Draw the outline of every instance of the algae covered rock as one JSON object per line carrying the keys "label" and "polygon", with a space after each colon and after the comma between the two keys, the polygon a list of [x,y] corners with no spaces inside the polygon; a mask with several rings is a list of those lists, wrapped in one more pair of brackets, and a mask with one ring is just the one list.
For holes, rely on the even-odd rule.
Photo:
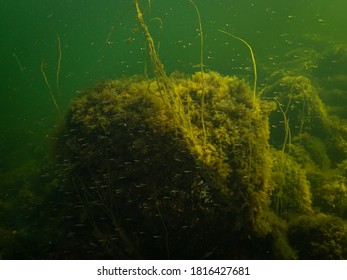
{"label": "algae covered rock", "polygon": [[[270,201],[270,185],[271,159],[268,143],[268,113],[273,109],[271,105],[259,101],[244,82],[234,77],[220,75],[214,72],[197,73],[189,77],[177,73],[170,76],[163,89],[162,84],[139,77],[135,77],[105,82],[80,94],[71,104],[65,124],[58,141],[61,160],[70,163],[71,170],[68,180],[74,190],[78,192],[87,215],[93,221],[94,231],[101,239],[104,246],[118,251],[119,256],[191,257],[200,258],[206,255],[225,255],[223,244],[233,242],[233,233],[242,233],[237,239],[247,239],[250,235],[261,236],[270,232],[270,225],[266,219]],[[168,89],[171,93],[169,98],[162,96]]]}
{"label": "algae covered rock", "polygon": [[281,217],[285,217],[287,218],[294,214],[313,214],[312,203],[312,197],[310,183],[306,176],[305,170],[290,156],[274,150],[273,153],[273,167],[272,178],[274,186],[272,201],[272,206],[275,212]]}
{"label": "algae covered rock", "polygon": [[289,241],[295,250],[297,250],[298,254],[301,259],[347,259],[347,223],[338,217],[322,214],[312,216],[302,216],[297,219],[292,221],[289,225],[288,235]]}
{"label": "algae covered rock", "polygon": [[[276,100],[279,109],[271,114],[271,123],[274,124],[272,134],[272,141],[276,141],[275,144],[281,146],[285,140],[283,138],[286,133],[290,133],[290,137],[293,138],[300,136],[302,133],[307,132],[313,134],[318,137],[327,137],[330,131],[332,124],[325,106],[319,96],[319,88],[315,86],[309,78],[304,76],[285,76],[264,90],[264,95],[273,99]],[[282,132],[278,131],[280,130],[285,130]]]}

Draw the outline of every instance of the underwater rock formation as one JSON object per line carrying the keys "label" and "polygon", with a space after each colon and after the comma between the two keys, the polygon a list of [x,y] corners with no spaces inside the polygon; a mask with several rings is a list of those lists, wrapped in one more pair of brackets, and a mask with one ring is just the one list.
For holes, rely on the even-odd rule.
{"label": "underwater rock formation", "polygon": [[[119,241],[116,246],[120,256],[137,257],[183,257],[200,258],[212,251],[216,254],[224,254],[223,243],[232,241],[240,232],[245,239],[249,236],[264,236],[272,231],[268,218],[271,190],[270,180],[272,163],[268,142],[269,135],[268,116],[274,105],[255,99],[245,82],[230,76],[224,77],[212,71],[204,75],[204,103],[202,109],[201,96],[201,76],[199,72],[189,77],[176,73],[170,76],[170,88],[182,104],[182,111],[169,111],[161,97],[161,89],[155,82],[136,77],[107,81],[82,93],[72,102],[58,143],[61,159],[71,164],[70,182],[78,192],[89,216],[94,222],[95,232],[101,235],[109,234]],[[176,121],[172,114],[182,114],[181,118],[186,118],[184,128]],[[200,118],[203,109],[203,124]]]}

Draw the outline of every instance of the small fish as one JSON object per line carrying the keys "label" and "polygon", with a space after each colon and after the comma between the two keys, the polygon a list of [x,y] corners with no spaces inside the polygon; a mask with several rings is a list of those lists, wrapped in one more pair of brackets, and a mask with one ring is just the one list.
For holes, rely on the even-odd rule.
{"label": "small fish", "polygon": [[78,223],[79,224],[75,224],[75,227],[84,227],[84,224]]}

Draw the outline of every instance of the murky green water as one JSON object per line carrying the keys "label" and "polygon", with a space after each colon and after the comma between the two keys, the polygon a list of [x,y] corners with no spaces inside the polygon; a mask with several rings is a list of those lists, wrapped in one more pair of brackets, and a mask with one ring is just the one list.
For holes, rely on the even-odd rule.
{"label": "murky green water", "polygon": [[[56,1],[9,1],[1,0],[0,7],[1,48],[0,53],[0,130],[0,226],[3,237],[0,243],[0,258],[63,258],[65,249],[67,258],[78,258],[84,254],[71,254],[69,244],[61,251],[48,245],[54,242],[51,236],[53,224],[40,246],[37,234],[45,228],[45,218],[57,219],[63,208],[56,194],[48,192],[56,177],[62,176],[60,164],[56,169],[50,158],[60,157],[54,147],[57,127],[62,121],[69,107],[69,102],[75,98],[77,93],[103,80],[151,73],[148,58],[148,47],[136,17],[134,1],[89,0],[81,1],[66,0]],[[208,1],[195,0],[200,13],[203,36],[203,58],[205,71],[216,71],[224,75],[234,75],[247,81],[253,87],[253,66],[249,50],[242,42],[217,30],[223,30],[241,38],[250,45],[254,53],[258,71],[257,90],[262,99],[277,103],[279,114],[270,116],[270,145],[279,151],[291,144],[284,123],[293,124],[291,130],[293,139],[303,131],[302,127],[309,123],[314,130],[303,145],[308,153],[314,167],[305,170],[313,195],[313,212],[318,215],[330,215],[341,218],[342,228],[346,228],[347,208],[347,171],[346,167],[347,143],[347,75],[345,66],[347,61],[347,35],[345,31],[347,2],[340,0],[294,0],[290,1],[260,0],[236,0]],[[197,14],[191,2],[187,0],[144,0],[139,3],[167,74],[176,71],[189,74],[199,71],[200,55],[200,32]],[[330,118],[328,128],[321,133],[317,129],[320,124],[295,120],[297,114],[308,111],[320,114],[315,108],[296,111],[294,106],[305,106],[300,100],[294,103],[294,98],[280,100],[276,93],[287,85],[281,79],[287,77],[307,77],[324,105],[323,115]],[[294,79],[291,83],[291,90],[301,86],[308,92],[305,80]],[[41,214],[42,218],[36,220],[37,226],[30,224],[31,219],[26,211],[33,215]],[[262,251],[270,241],[264,238],[264,247],[258,250],[256,256],[266,258]],[[325,258],[345,258],[347,254],[344,250],[339,256],[333,253]],[[324,187],[317,183],[319,176],[327,175]],[[290,224],[290,218],[281,216],[279,208],[272,205],[274,211]],[[210,256],[219,251],[217,247],[206,250],[206,255]],[[75,235],[68,224],[66,230],[61,230],[62,234]],[[308,161],[297,159],[304,170]],[[219,258],[233,256],[220,253]],[[296,149],[293,153],[297,158],[300,151]],[[36,184],[40,194],[34,194]],[[333,134],[340,139],[330,140]],[[42,214],[47,207],[49,214]],[[287,207],[293,212],[294,205]],[[333,190],[329,193],[329,183]],[[289,106],[294,112],[290,115]],[[43,253],[38,252],[41,245]],[[105,257],[113,256],[108,252]],[[249,256],[240,254],[235,257]],[[277,257],[274,252],[270,257]],[[324,258],[317,253],[317,258]],[[320,148],[328,150],[323,153]]]}

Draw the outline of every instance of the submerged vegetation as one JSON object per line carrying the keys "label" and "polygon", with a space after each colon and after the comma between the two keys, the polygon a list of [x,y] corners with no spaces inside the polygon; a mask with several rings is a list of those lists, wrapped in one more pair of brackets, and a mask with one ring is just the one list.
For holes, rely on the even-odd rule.
{"label": "submerged vegetation", "polygon": [[[267,116],[272,106],[266,103],[257,104],[261,107],[258,114],[254,115],[252,93],[246,84],[235,77],[223,77],[214,72],[205,73],[205,126],[207,138],[205,146],[191,141],[203,135],[200,118],[201,105],[199,92],[201,85],[201,74],[197,73],[190,77],[179,74],[172,74],[168,79],[171,88],[180,96],[185,112],[189,117],[189,131],[180,128],[168,112],[160,96],[157,85],[140,77],[106,82],[84,93],[72,102],[64,134],[72,130],[59,143],[64,160],[68,160],[73,167],[70,178],[88,201],[84,201],[91,215],[98,209],[114,223],[113,227],[120,228],[131,235],[126,243],[147,244],[157,235],[168,255],[182,258],[186,255],[194,258],[193,251],[201,256],[212,250],[224,250],[224,246],[215,242],[217,232],[227,230],[231,234],[242,231],[248,236],[254,234],[265,236],[269,231],[267,207],[270,202],[271,185],[269,183],[271,168],[271,160],[268,142]],[[177,240],[177,236],[196,236],[196,240],[205,241],[206,247],[202,248],[188,239]],[[137,250],[145,257],[154,257],[153,252],[143,251],[142,244]],[[178,247],[186,248],[195,245],[191,250],[176,251]],[[95,226],[100,226],[97,221]]]}
{"label": "submerged vegetation", "polygon": [[[263,69],[268,78],[257,94],[257,69],[252,47],[244,40],[226,31],[220,31],[244,43],[250,51],[253,65],[254,77],[252,88],[241,78],[205,70],[203,62],[203,30],[199,11],[193,0],[189,0],[197,14],[200,39],[200,58],[199,71],[191,75],[175,72],[170,75],[166,72],[138,1],[134,3],[138,22],[144,36],[152,70],[152,77],[139,75],[104,81],[80,93],[71,102],[64,120],[55,131],[51,158],[42,163],[32,161],[0,178],[6,188],[1,188],[0,258],[49,258],[194,259],[347,259],[347,131],[345,109],[328,96],[327,91],[342,100],[347,99],[342,87],[334,87],[329,80],[342,80],[340,72],[326,65],[337,56],[346,60],[347,47],[342,45],[332,49],[326,48],[322,57],[310,50],[310,62],[301,57],[278,66],[287,70]],[[45,75],[43,63],[41,69],[55,106],[59,110]],[[61,54],[59,35],[59,55],[56,85],[58,89]],[[330,78],[323,77],[324,67],[329,67]],[[22,213],[15,218],[19,204]]]}

